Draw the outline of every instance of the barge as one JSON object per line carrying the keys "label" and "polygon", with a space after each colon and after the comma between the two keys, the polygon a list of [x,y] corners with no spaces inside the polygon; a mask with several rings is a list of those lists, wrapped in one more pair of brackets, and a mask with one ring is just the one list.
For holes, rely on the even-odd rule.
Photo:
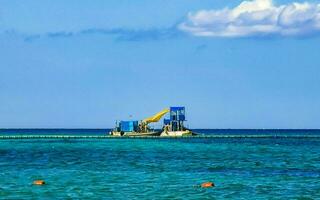
{"label": "barge", "polygon": [[[163,110],[150,117],[140,121],[136,120],[132,121],[124,121],[116,122],[116,126],[109,134],[112,136],[157,136],[170,137],[191,136],[196,134],[191,131],[184,126],[184,122],[186,121],[185,116],[185,107],[171,107]],[[159,122],[160,119],[168,113],[170,117],[163,120],[163,126],[161,130],[150,129],[149,124],[152,123]]]}

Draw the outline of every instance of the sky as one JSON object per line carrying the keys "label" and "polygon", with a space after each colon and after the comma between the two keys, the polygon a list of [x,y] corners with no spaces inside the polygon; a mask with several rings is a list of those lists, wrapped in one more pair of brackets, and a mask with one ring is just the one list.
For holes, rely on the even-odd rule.
{"label": "sky", "polygon": [[138,0],[134,1],[124,0],[31,0],[27,1],[15,0],[0,0],[0,128],[109,128],[114,126],[116,120],[142,119],[170,106],[185,106],[189,128],[320,128],[320,61],[319,57],[320,41],[320,1],[257,0],[253,1],[232,0],[228,1],[218,0]]}

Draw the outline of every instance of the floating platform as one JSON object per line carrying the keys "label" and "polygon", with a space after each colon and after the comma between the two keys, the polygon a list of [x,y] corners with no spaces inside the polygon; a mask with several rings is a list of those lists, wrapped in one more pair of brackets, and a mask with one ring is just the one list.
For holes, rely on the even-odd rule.
{"label": "floating platform", "polygon": [[162,137],[184,137],[191,136],[195,136],[198,134],[191,132],[193,131],[188,130],[180,131],[169,131],[165,130],[159,135]]}
{"label": "floating platform", "polygon": [[102,136],[96,135],[0,135],[0,140],[13,139],[129,139],[183,139],[211,139],[218,139],[231,138],[238,139],[247,138],[276,139],[291,139],[289,138],[295,139],[312,138],[316,139],[320,139],[320,135],[265,135],[207,135],[185,136],[150,136],[120,136],[100,135]]}

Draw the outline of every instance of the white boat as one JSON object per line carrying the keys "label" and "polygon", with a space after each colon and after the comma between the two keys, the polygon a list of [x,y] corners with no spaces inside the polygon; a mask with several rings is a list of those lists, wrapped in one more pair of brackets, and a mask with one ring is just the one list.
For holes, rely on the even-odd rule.
{"label": "white boat", "polygon": [[192,131],[188,130],[180,131],[171,131],[163,130],[165,131],[161,132],[160,136],[167,137],[178,137],[187,136],[191,136],[193,135]]}

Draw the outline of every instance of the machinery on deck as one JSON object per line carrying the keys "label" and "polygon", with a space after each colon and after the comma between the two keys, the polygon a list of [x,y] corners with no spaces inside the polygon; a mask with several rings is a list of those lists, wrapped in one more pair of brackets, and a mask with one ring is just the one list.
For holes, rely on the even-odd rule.
{"label": "machinery on deck", "polygon": [[116,127],[110,132],[110,135],[117,136],[159,136],[161,132],[159,131],[153,130],[148,126],[150,123],[154,123],[159,121],[165,114],[169,112],[169,109],[164,109],[156,114],[139,122],[140,121],[121,121],[118,123],[116,123]]}

